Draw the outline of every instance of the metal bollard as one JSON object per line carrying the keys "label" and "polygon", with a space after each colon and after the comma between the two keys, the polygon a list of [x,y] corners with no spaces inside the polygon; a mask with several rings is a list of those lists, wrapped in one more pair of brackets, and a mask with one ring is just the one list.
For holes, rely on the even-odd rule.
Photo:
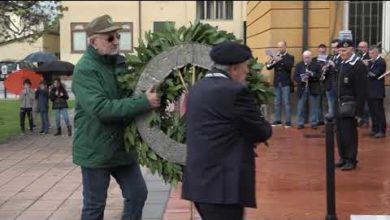
{"label": "metal bollard", "polygon": [[335,177],[334,154],[334,131],[335,123],[334,118],[326,118],[326,173],[326,179],[327,201],[327,211],[326,220],[337,220],[336,212],[335,199]]}

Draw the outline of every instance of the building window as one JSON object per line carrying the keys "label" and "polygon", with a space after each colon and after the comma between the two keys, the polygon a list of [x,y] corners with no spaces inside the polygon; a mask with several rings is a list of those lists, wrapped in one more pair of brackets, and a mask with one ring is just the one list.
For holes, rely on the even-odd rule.
{"label": "building window", "polygon": [[168,25],[173,25],[174,27],[175,23],[176,22],[170,21],[157,21],[153,23],[153,31],[155,32],[162,31],[166,29]]}
{"label": "building window", "polygon": [[233,5],[234,1],[197,1],[196,9],[197,11],[197,19],[200,20],[232,20],[233,18]]}
{"label": "building window", "polygon": [[[74,53],[82,53],[86,50],[87,46],[87,40],[86,27],[88,23],[71,23],[71,52]],[[121,52],[133,52],[133,23],[129,22],[124,22],[120,23],[114,23],[114,24],[122,27],[122,30],[119,31],[121,36],[120,42],[119,43],[119,47]]]}
{"label": "building window", "polygon": [[88,23],[71,23],[71,52],[74,53],[81,53],[85,51],[87,46],[87,40],[86,27]]}
{"label": "building window", "polygon": [[360,41],[367,41],[369,45],[375,45],[382,46],[382,37],[383,5],[383,1],[349,1],[349,15],[348,24],[349,28],[352,32],[353,40],[356,46]]}
{"label": "building window", "polygon": [[120,30],[121,40],[120,38],[119,48],[121,52],[133,52],[133,23],[129,22],[125,22],[127,23],[114,23],[117,25],[122,27],[122,30]]}

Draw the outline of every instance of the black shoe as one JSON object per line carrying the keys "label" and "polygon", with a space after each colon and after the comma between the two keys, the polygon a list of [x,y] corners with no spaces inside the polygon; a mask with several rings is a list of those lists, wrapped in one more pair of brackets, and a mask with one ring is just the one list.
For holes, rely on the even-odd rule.
{"label": "black shoe", "polygon": [[68,136],[72,136],[72,127],[70,126],[67,127],[68,131]]}
{"label": "black shoe", "polygon": [[335,163],[335,167],[338,168],[344,167],[343,166],[347,163],[343,160],[339,160],[339,161]]}
{"label": "black shoe", "polygon": [[272,124],[273,128],[275,126],[281,126],[282,125],[281,121],[274,121]]}
{"label": "black shoe", "polygon": [[350,162],[346,162],[344,165],[344,166],[341,167],[341,170],[344,171],[354,170],[356,168],[356,164]]}
{"label": "black shoe", "polygon": [[381,132],[380,132],[378,133],[377,133],[373,136],[376,138],[383,138],[387,136],[383,133]]}
{"label": "black shoe", "polygon": [[45,133],[44,130],[42,130],[38,133],[41,134]]}
{"label": "black shoe", "polygon": [[286,128],[290,128],[291,126],[291,122],[286,122],[284,127]]}
{"label": "black shoe", "polygon": [[54,136],[58,136],[62,134],[62,131],[60,126],[58,129],[57,127],[57,131],[54,135]]}
{"label": "black shoe", "polygon": [[298,125],[297,129],[303,129],[304,127],[304,125]]}

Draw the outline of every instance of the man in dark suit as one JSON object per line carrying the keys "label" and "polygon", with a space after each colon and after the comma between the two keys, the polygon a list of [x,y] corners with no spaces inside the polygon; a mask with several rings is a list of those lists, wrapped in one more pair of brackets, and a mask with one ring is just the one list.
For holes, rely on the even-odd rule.
{"label": "man in dark suit", "polygon": [[298,129],[304,128],[305,116],[307,101],[309,98],[310,112],[310,119],[312,129],[317,129],[319,110],[319,95],[321,94],[320,81],[319,83],[320,73],[320,65],[316,62],[312,62],[312,53],[309,51],[304,51],[303,56],[303,61],[299,62],[296,66],[295,71],[294,78],[297,83],[298,106],[297,111],[297,119]]}
{"label": "man in dark suit", "polygon": [[272,129],[270,125],[264,118],[254,101],[249,90],[245,84],[245,79],[249,71],[248,66],[248,61],[252,56],[251,51],[247,46],[232,42],[224,42],[213,47],[209,55],[215,63],[215,68],[208,72],[205,77],[196,83],[191,89],[188,97],[186,119],[187,145],[188,150],[183,180],[182,198],[193,201],[203,220],[243,220],[244,207],[256,207],[255,172],[255,144],[266,141],[272,135]]}
{"label": "man in dark suit", "polygon": [[340,65],[340,71],[337,77],[336,94],[337,94],[336,105],[336,133],[338,145],[338,148],[340,159],[335,165],[336,167],[340,168],[344,171],[348,170],[352,170],[356,168],[358,147],[357,122],[360,121],[363,114],[364,103],[366,99],[367,87],[367,68],[356,54],[354,52],[353,41],[345,39],[339,45],[339,51],[342,62]]}
{"label": "man in dark suit", "polygon": [[320,89],[319,102],[318,121],[317,125],[324,125],[324,118],[323,103],[323,99],[325,95],[326,87],[326,83],[325,79],[326,74],[325,73],[322,77],[322,70],[328,63],[328,59],[329,61],[330,57],[327,53],[327,46],[324,44],[320,44],[317,48],[317,52],[318,56],[314,58],[313,59],[312,61],[320,66],[320,70],[321,74],[319,84]]}
{"label": "man in dark suit", "polygon": [[293,83],[291,77],[292,68],[294,64],[294,57],[287,52],[286,48],[287,46],[285,41],[279,41],[278,44],[278,52],[276,57],[271,57],[271,60],[266,63],[266,68],[269,70],[274,69],[274,73],[273,84],[275,96],[274,107],[275,111],[274,116],[273,126],[278,126],[282,125],[281,118],[281,113],[282,103],[283,103],[285,115],[285,127],[287,128],[291,126],[291,115],[290,94],[293,89]]}
{"label": "man in dark suit", "polygon": [[[368,44],[366,41],[362,41],[358,44],[359,54],[360,58],[367,67],[368,69],[369,64],[369,60],[370,60]],[[368,127],[370,117],[370,113],[367,100],[366,100],[364,105],[364,109],[362,119],[358,125],[360,127]]]}
{"label": "man in dark suit", "polygon": [[369,51],[369,55],[371,59],[369,63],[368,86],[368,106],[369,106],[372,123],[372,135],[376,138],[381,138],[385,137],[386,133],[386,120],[384,107],[383,102],[385,95],[385,87],[384,78],[378,79],[381,75],[385,73],[386,69],[386,63],[384,59],[379,55],[379,48],[375,46],[371,46]]}

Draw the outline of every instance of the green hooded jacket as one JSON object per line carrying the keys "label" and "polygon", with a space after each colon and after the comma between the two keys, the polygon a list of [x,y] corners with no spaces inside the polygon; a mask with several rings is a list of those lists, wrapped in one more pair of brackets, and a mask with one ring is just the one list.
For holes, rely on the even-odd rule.
{"label": "green hooded jacket", "polygon": [[73,162],[78,165],[85,167],[99,168],[112,167],[131,164],[137,160],[136,150],[126,152],[124,146],[124,132],[126,127],[134,117],[147,111],[150,109],[150,105],[145,94],[138,96],[124,98],[117,81],[117,74],[127,70],[127,65],[123,62],[119,62],[120,55],[99,55],[93,47],[89,46],[75,67],[73,77],[72,88],[76,101],[74,123],[73,158]]}

